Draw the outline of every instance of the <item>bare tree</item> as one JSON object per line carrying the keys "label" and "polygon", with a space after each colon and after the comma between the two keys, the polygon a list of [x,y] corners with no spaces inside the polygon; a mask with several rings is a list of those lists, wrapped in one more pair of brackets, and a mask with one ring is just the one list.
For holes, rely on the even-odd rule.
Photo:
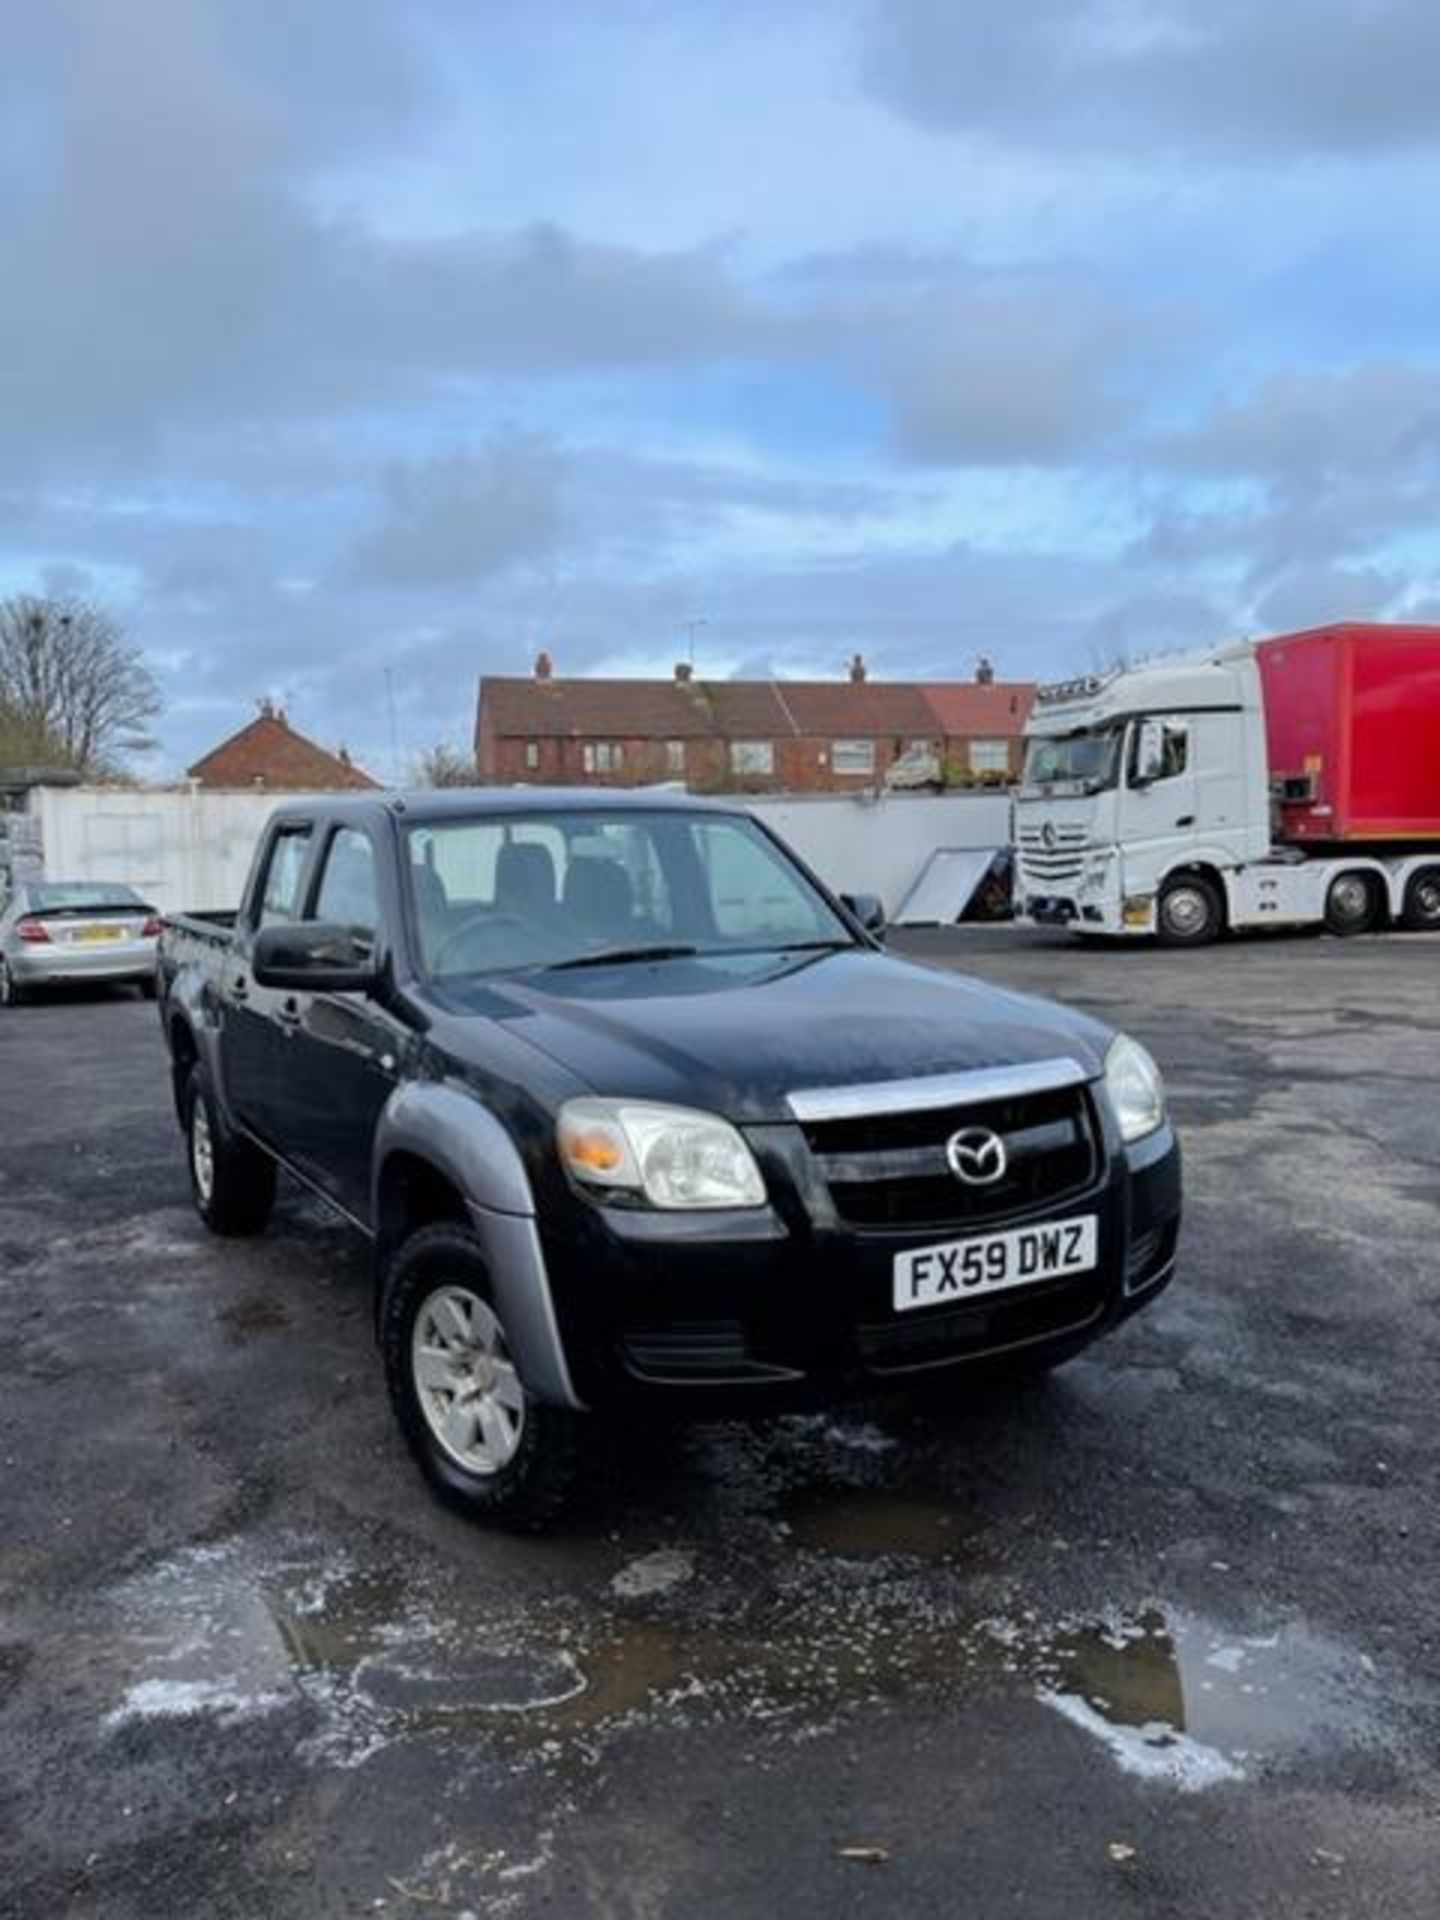
{"label": "bare tree", "polygon": [[0,601],[0,709],[22,736],[49,742],[64,764],[91,774],[114,773],[123,754],[143,751],[155,743],[149,726],[162,710],[160,689],[138,650],[104,609],[82,600],[19,596]]}
{"label": "bare tree", "polygon": [[478,784],[478,772],[474,762],[448,742],[440,742],[425,751],[414,763],[412,776],[416,785],[429,788],[455,788],[472,786]]}

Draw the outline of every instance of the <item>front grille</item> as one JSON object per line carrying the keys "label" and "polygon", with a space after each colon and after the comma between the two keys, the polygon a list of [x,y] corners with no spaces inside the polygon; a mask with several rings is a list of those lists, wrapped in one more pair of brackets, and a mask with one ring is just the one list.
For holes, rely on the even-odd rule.
{"label": "front grille", "polygon": [[[1099,1132],[1086,1089],[1072,1086],[960,1107],[810,1123],[804,1132],[839,1217],[860,1228],[934,1227],[963,1229],[1061,1203],[1093,1184],[1100,1165]],[[953,1175],[946,1158],[946,1143],[957,1130],[974,1127],[992,1129],[1006,1143],[1007,1169],[1002,1179],[989,1186],[970,1186]]]}
{"label": "front grille", "polygon": [[1051,845],[1042,837],[1045,829],[1025,825],[1019,829],[1018,861],[1021,878],[1042,891],[1054,883],[1076,880],[1081,873],[1087,852],[1086,831],[1082,825],[1055,825],[1050,829]]}

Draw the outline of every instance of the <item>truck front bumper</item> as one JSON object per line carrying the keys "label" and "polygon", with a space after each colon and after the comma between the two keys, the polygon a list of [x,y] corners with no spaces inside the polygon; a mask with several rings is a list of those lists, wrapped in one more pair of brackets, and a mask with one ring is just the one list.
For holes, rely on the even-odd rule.
{"label": "truck front bumper", "polygon": [[1059,926],[1082,932],[1115,936],[1141,936],[1154,933],[1154,896],[1128,896],[1122,899],[1107,895],[1082,895],[1078,897],[1060,894],[1025,894],[1017,903],[1015,918],[1018,924],[1049,927]]}
{"label": "truck front bumper", "polygon": [[[944,1228],[874,1231],[839,1226],[779,1180],[774,1162],[765,1167],[774,1205],[762,1211],[687,1218],[589,1206],[568,1233],[542,1232],[545,1263],[569,1372],[580,1400],[589,1407],[644,1402],[696,1413],[817,1404],[929,1377],[1015,1362],[1059,1359],[1083,1347],[1157,1296],[1173,1275],[1181,1207],[1180,1154],[1168,1123],[1142,1143],[1108,1152],[1102,1175],[1085,1192],[1065,1197],[1064,1215],[1095,1214],[1100,1255],[1093,1271],[921,1309],[897,1311],[892,1300],[895,1254],[967,1236]],[[1043,1207],[971,1228],[975,1236],[1046,1219]]]}

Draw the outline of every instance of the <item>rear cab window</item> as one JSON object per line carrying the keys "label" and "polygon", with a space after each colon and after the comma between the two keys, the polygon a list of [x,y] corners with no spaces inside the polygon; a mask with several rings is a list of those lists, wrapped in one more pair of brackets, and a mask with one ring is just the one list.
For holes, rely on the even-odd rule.
{"label": "rear cab window", "polygon": [[308,864],[312,834],[310,823],[281,826],[276,832],[268,854],[257,907],[253,914],[253,923],[256,928],[293,921],[300,917],[302,887]]}

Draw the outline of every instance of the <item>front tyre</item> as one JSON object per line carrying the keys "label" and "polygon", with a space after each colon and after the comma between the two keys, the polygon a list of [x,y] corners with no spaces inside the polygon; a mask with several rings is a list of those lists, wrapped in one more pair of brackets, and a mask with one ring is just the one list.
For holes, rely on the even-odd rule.
{"label": "front tyre", "polygon": [[1163,946],[1196,947],[1212,943],[1223,929],[1224,919],[1221,901],[1213,884],[1201,875],[1183,874],[1168,881],[1160,894],[1157,913],[1157,936]]}
{"label": "front tyre", "polygon": [[380,1344],[391,1402],[407,1444],[425,1476],[444,1499],[482,1521],[521,1530],[540,1531],[558,1514],[570,1490],[578,1460],[579,1415],[535,1400],[519,1375],[479,1241],[461,1225],[440,1222],[417,1231],[399,1247],[384,1276]]}
{"label": "front tyre", "polygon": [[247,1142],[236,1138],[222,1122],[205,1069],[198,1061],[192,1066],[186,1090],[185,1128],[192,1197],[199,1216],[214,1233],[230,1238],[260,1234],[269,1220],[276,1192],[276,1170],[273,1161]]}

